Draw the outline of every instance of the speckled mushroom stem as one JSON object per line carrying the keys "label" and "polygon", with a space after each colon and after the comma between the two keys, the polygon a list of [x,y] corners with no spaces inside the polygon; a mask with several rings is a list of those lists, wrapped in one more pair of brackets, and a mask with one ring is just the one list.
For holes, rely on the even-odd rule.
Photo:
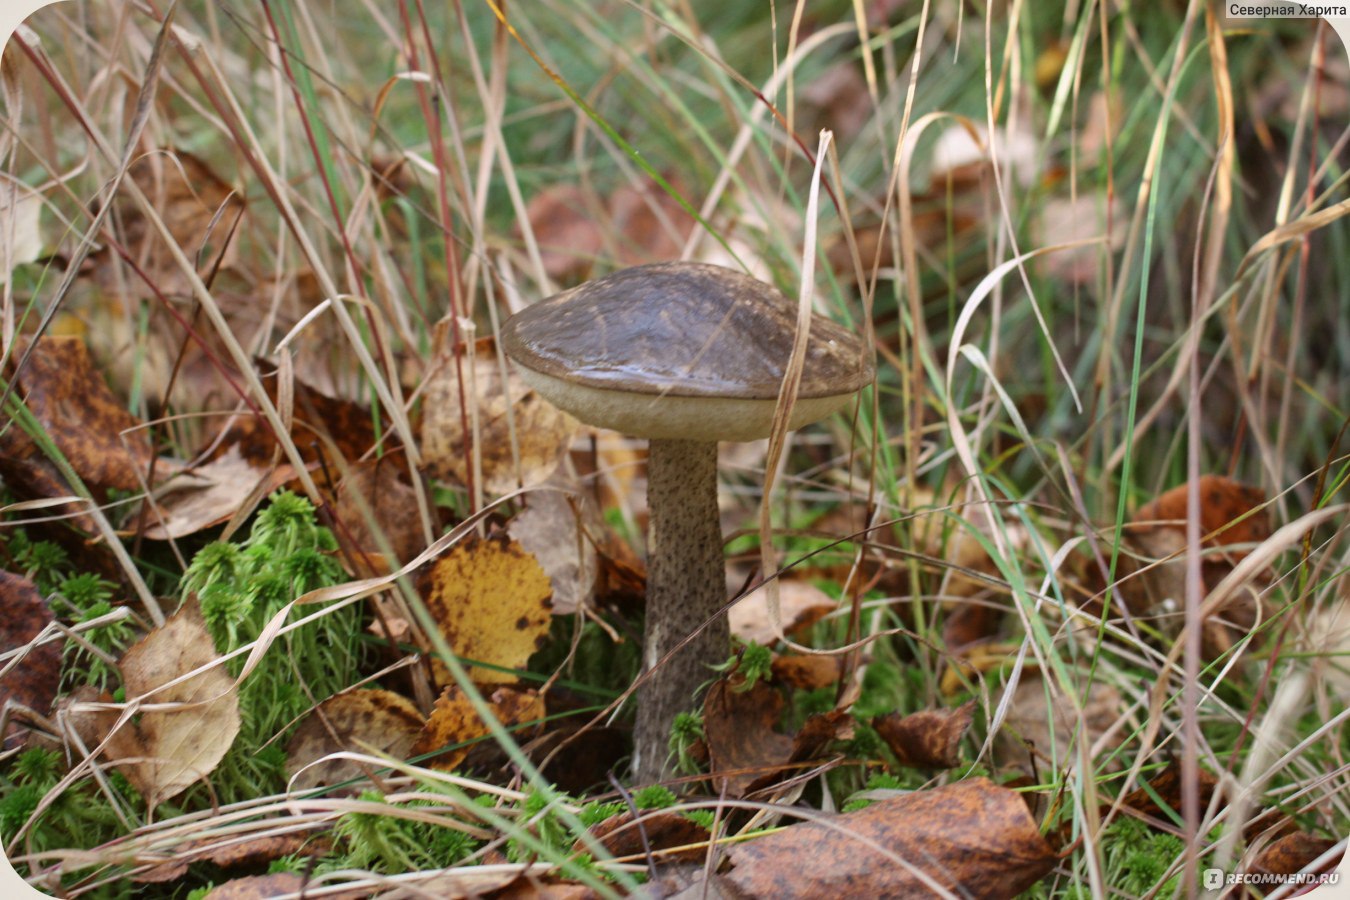
{"label": "speckled mushroom stem", "polygon": [[638,784],[650,784],[668,775],[669,735],[675,714],[695,707],[694,691],[714,675],[707,666],[724,661],[729,651],[730,637],[726,615],[721,615],[667,661],[660,661],[696,629],[720,611],[727,598],[722,542],[717,497],[717,442],[652,439],[648,450],[648,501],[649,511],[647,609],[644,645],[644,672],[660,664],[659,670],[639,689],[635,736],[634,768]]}

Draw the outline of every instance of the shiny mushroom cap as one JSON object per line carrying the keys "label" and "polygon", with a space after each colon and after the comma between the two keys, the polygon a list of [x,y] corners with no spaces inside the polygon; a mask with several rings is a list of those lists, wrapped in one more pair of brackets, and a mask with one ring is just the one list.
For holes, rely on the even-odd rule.
{"label": "shiny mushroom cap", "polygon": [[[624,269],[591,281],[529,307],[506,321],[501,333],[504,351],[519,366],[523,378],[547,400],[587,423],[646,438],[743,441],[767,437],[796,330],[797,306],[773,287],[734,270],[708,264],[669,262]],[[821,316],[813,315],[802,378],[790,425],[793,430],[839,410],[873,377],[872,359],[857,336]]]}

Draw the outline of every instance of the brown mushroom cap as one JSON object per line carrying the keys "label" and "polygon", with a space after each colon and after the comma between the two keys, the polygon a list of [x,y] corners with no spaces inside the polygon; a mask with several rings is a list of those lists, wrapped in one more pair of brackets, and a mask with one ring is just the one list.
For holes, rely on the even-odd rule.
{"label": "brown mushroom cap", "polygon": [[[797,305],[771,286],[733,270],[708,264],[672,262],[625,269],[586,283],[527,308],[504,323],[501,336],[505,352],[521,367],[522,377],[546,399],[585,422],[640,437],[751,441],[767,435],[796,330]],[[795,429],[837,411],[874,376],[871,360],[859,337],[821,316],[813,315],[803,374],[790,426]]]}

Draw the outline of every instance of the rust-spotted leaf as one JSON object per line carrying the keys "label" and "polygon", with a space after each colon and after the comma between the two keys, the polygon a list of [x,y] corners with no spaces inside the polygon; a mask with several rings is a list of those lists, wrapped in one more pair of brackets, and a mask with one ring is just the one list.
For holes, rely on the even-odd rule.
{"label": "rust-spotted leaf", "polygon": [[[232,744],[240,727],[237,689],[223,665],[212,665],[220,660],[195,604],[188,604],[126,651],[119,664],[129,702],[140,699],[154,708],[142,710],[138,719],[125,721],[108,739],[105,750],[111,762],[121,765],[128,778],[152,807],[172,798],[214,770]],[[198,673],[170,687],[163,686],[199,669]]]}
{"label": "rust-spotted leaf", "polygon": [[[458,767],[468,755],[473,742],[488,735],[490,730],[464,692],[456,685],[450,685],[442,693],[410,752],[415,757],[445,748],[450,748],[421,763],[435,769],[449,771]],[[525,723],[541,721],[545,715],[545,701],[536,691],[500,686],[484,697],[500,724],[508,728]]]}
{"label": "rust-spotted leaf", "polygon": [[1032,886],[1053,868],[1057,855],[1044,838],[1021,795],[983,778],[974,779],[875,802],[866,808],[822,822],[799,823],[771,835],[735,845],[728,851],[735,867],[725,878],[741,898],[890,897],[929,896],[943,890],[960,897],[997,898],[1013,897]]}
{"label": "rust-spotted leaf", "polygon": [[342,751],[389,756],[399,760],[407,757],[424,724],[423,717],[411,701],[391,691],[380,689],[359,689],[344,692],[328,699],[307,716],[287,743],[287,768],[293,790],[304,790],[332,785],[361,776],[367,771],[354,761],[343,759],[324,760],[325,756]]}
{"label": "rust-spotted leaf", "polygon": [[484,539],[471,536],[455,545],[422,572],[418,585],[424,601],[452,650],[461,658],[493,666],[474,665],[468,672],[476,683],[504,683],[516,680],[507,669],[522,669],[531,655],[544,644],[551,622],[551,588],[549,579],[536,560],[506,535],[499,532]]}

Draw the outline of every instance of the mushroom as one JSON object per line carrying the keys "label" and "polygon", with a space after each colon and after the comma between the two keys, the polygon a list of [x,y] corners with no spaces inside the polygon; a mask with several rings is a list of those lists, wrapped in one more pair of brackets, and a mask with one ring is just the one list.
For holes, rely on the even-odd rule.
{"label": "mushroom", "polygon": [[[668,737],[674,716],[691,705],[694,692],[708,677],[707,666],[724,661],[729,651],[729,629],[722,611],[727,595],[717,497],[717,442],[748,441],[768,437],[797,326],[797,306],[768,284],[727,268],[699,263],[669,262],[624,269],[586,283],[522,310],[503,324],[500,341],[525,381],[547,400],[586,423],[648,439],[648,572],[644,672],[653,668],[704,623],[716,618],[639,689],[633,766],[640,784],[661,779],[666,768]],[[873,376],[871,357],[858,337],[823,317],[813,315],[800,386],[788,428],[795,429],[840,410]]]}

